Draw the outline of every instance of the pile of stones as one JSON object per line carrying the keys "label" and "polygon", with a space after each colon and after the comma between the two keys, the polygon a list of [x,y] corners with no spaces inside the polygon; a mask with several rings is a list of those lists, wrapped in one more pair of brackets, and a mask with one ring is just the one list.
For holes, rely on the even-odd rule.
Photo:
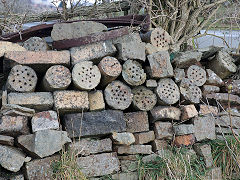
{"label": "pile of stones", "polygon": [[[230,134],[230,121],[228,115],[224,110],[228,108],[228,100],[231,104],[234,130],[239,133],[240,121],[240,81],[226,79],[237,71],[236,61],[223,48],[213,47],[183,52],[170,52],[171,38],[167,32],[160,28],[156,28],[144,34],[134,33],[129,30],[129,34],[117,38],[60,51],[53,50],[50,43],[39,37],[33,37],[19,44],[2,41],[0,43],[0,62],[7,81],[2,80],[0,130],[0,179],[50,179],[53,173],[51,169],[51,162],[60,160],[59,152],[65,144],[69,151],[78,153],[77,163],[87,177],[97,179],[102,176],[108,175],[115,179],[125,180],[130,179],[139,179],[136,171],[137,161],[137,154],[143,155],[145,159],[152,158],[159,155],[161,151],[167,150],[168,145],[194,147],[194,152],[203,158],[207,168],[211,168],[213,164],[211,148],[206,140],[222,139],[224,135]],[[76,22],[74,23],[63,23],[54,25],[51,37],[53,41],[77,38],[91,34],[106,31],[107,27],[102,24],[94,22]],[[218,168],[212,168],[213,179],[219,179],[222,170]]]}

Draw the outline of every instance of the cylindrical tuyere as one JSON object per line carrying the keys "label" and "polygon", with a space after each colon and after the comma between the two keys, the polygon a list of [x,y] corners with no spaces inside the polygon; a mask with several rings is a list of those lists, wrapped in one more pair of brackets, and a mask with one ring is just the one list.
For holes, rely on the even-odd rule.
{"label": "cylindrical tuyere", "polygon": [[120,63],[117,59],[113,57],[107,56],[102,59],[98,65],[98,67],[100,71],[102,76],[100,85],[103,87],[115,80],[121,73],[122,71],[122,67]]}
{"label": "cylindrical tuyere", "polygon": [[66,90],[71,83],[71,74],[70,70],[66,67],[62,65],[55,65],[51,67],[50,67],[45,74],[45,75],[42,82],[42,87],[45,89],[43,90],[49,91],[64,90]]}
{"label": "cylindrical tuyere", "polygon": [[131,104],[132,103],[133,95],[131,91],[130,87],[129,87],[120,81],[116,80],[107,85],[107,86],[104,91],[104,94],[105,100],[108,105],[109,106],[114,109],[120,110],[124,110],[128,108]]}
{"label": "cylindrical tuyere", "polygon": [[19,65],[15,65],[11,70],[8,76],[6,87],[9,91],[18,92],[31,92],[35,91],[36,86],[38,78],[35,72],[31,67]]}

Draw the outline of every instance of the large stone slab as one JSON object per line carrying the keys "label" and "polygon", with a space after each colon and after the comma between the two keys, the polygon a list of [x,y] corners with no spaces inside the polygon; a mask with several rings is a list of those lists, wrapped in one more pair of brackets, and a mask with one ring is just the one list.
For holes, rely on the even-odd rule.
{"label": "large stone slab", "polygon": [[65,115],[63,119],[63,123],[66,130],[71,138],[74,137],[81,137],[90,136],[103,135],[110,134],[113,132],[122,132],[126,131],[126,123],[124,120],[122,111],[114,110],[103,110],[105,111],[97,112],[90,112],[70,114]]}
{"label": "large stone slab", "polygon": [[28,134],[30,130],[29,131],[28,122],[28,118],[24,116],[3,116],[1,117],[0,118],[0,134],[9,135],[11,136],[15,136],[24,134]]}
{"label": "large stone slab", "polygon": [[53,177],[53,172],[52,165],[54,165],[54,162],[60,160],[60,156],[59,155],[55,155],[55,156],[48,157],[43,159],[38,159],[31,161],[27,163],[26,164],[24,168],[24,172],[28,180],[51,180]]}
{"label": "large stone slab", "polygon": [[200,61],[202,56],[202,53],[201,52],[187,51],[188,52],[184,52],[178,53],[174,59],[173,63],[179,68],[186,68]]}
{"label": "large stone slab", "polygon": [[86,110],[89,109],[88,93],[84,91],[77,91],[67,90],[65,91],[55,91],[53,95],[54,97],[54,109],[55,109],[61,114],[65,113],[82,112],[82,110]]}
{"label": "large stone slab", "polygon": [[78,47],[74,47],[70,49],[71,57],[71,61],[72,65],[74,65],[80,62],[85,61],[90,61],[99,62],[103,57],[108,56],[114,55],[116,52],[116,48],[111,42],[107,41],[105,42],[101,42],[92,44],[88,44],[83,46]]}
{"label": "large stone slab", "polygon": [[6,52],[4,57],[3,66],[4,70],[8,70],[14,66],[18,64],[29,66],[33,68],[36,72],[40,72],[42,73],[44,72],[53,65],[59,65],[70,66],[70,55],[69,51],[20,51],[13,51],[9,52]]}
{"label": "large stone slab", "polygon": [[155,136],[154,131],[147,131],[149,132],[134,133],[135,139],[135,144],[145,144],[150,142],[154,140],[155,138]]}
{"label": "large stone slab", "polygon": [[67,137],[67,133],[66,131],[46,130],[41,130],[43,131],[38,131],[33,134],[27,135],[23,135],[18,137],[18,145],[31,154],[36,157],[40,157],[41,158],[49,156],[61,150],[63,145],[71,141],[72,140]]}
{"label": "large stone slab", "polygon": [[13,147],[5,146],[0,145],[0,165],[4,168],[10,171],[14,172],[18,172],[23,165],[23,164],[25,161],[25,157],[24,153],[23,153],[19,150],[18,149]]}
{"label": "large stone slab", "polygon": [[68,145],[68,149],[72,152],[74,152],[74,151],[78,154],[82,155],[87,156],[91,154],[94,154],[106,152],[111,152],[112,150],[112,140],[109,138],[99,140],[101,139],[98,139],[82,138],[78,141],[76,141]]}
{"label": "large stone slab", "polygon": [[129,155],[134,154],[151,154],[152,152],[152,146],[150,145],[132,145],[128,146],[116,146],[115,149],[116,150],[118,154],[131,154]]}
{"label": "large stone slab", "polygon": [[216,139],[215,126],[215,118],[210,115],[206,116],[196,117],[193,119],[194,125],[194,134],[196,138],[196,141],[208,140],[212,140]]}
{"label": "large stone slab", "polygon": [[14,138],[10,136],[0,135],[0,144],[4,145],[13,146],[14,146]]}
{"label": "large stone slab", "polygon": [[23,106],[28,108],[32,108],[38,111],[44,111],[52,109],[53,105],[53,97],[51,93],[49,92],[34,92],[32,93],[9,93],[8,96],[8,104],[13,104]]}
{"label": "large stone slab", "polygon": [[98,176],[102,176],[114,173],[114,172],[118,172],[120,170],[119,161],[116,153],[104,153],[102,154],[92,155],[85,157],[81,157],[77,158],[77,162],[79,167],[80,167],[82,172],[88,177]]}
{"label": "large stone slab", "polygon": [[5,41],[0,41],[0,57],[4,56],[4,53],[10,51],[26,51],[26,49],[18,44],[17,43],[13,43]]}

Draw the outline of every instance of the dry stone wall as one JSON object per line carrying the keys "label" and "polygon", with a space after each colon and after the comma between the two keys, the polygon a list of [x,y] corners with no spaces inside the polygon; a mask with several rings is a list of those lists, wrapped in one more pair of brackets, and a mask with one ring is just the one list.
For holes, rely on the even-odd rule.
{"label": "dry stone wall", "polygon": [[[199,156],[203,157],[207,168],[213,165],[210,145],[201,143],[207,140],[221,139],[223,134],[229,133],[230,119],[219,106],[227,108],[228,99],[233,107],[233,125],[234,131],[239,132],[240,124],[240,84],[239,80],[223,82],[226,78],[237,70],[232,57],[220,47],[212,53],[212,49],[173,53],[168,49],[172,39],[163,29],[157,28],[145,34],[133,33],[108,41],[76,47],[62,51],[50,50],[51,46],[41,39],[36,37],[31,38],[20,45],[0,41],[0,57],[7,80],[0,84],[5,84],[2,88],[0,126],[0,178],[13,179],[50,179],[53,173],[50,166],[51,161],[56,161],[60,159],[59,152],[64,144],[69,151],[78,153],[77,162],[79,167],[86,176],[90,178],[108,175],[121,180],[138,179],[136,171],[130,171],[129,168],[136,163],[135,155],[139,154],[143,155],[145,160],[166,150],[170,144],[178,147],[194,145],[194,149]],[[58,24],[54,26],[52,33],[53,40],[66,39],[87,35],[94,32],[106,31],[106,27],[98,23],[87,22],[81,24],[71,23]],[[233,88],[228,97],[228,85]],[[218,125],[224,126],[224,133],[219,129]],[[207,67],[205,61],[209,61]]]}

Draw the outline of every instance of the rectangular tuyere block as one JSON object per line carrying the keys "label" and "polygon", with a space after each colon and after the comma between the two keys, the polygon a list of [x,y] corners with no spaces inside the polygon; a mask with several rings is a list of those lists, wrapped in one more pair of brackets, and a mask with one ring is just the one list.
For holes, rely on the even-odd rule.
{"label": "rectangular tuyere block", "polygon": [[39,72],[44,73],[47,69],[53,65],[59,65],[70,66],[70,55],[69,51],[18,51],[9,51],[11,52],[6,52],[4,57],[3,66],[4,70],[8,71],[9,69],[18,64],[29,66],[33,68],[36,72]]}
{"label": "rectangular tuyere block", "polygon": [[114,55],[116,52],[116,48],[111,42],[107,41],[103,42],[101,42],[92,44],[88,44],[83,46],[78,47],[74,47],[70,49],[71,59],[72,66],[80,62],[85,61],[98,61],[102,59],[103,57],[108,56]]}
{"label": "rectangular tuyere block", "polygon": [[64,91],[56,91],[53,93],[54,99],[54,109],[58,111],[60,114],[67,113],[74,113],[81,112],[84,110],[90,109],[89,108],[89,103],[88,96],[88,92],[84,91],[73,91],[68,90]]}
{"label": "rectangular tuyere block", "polygon": [[65,115],[63,119],[63,123],[65,127],[66,130],[71,138],[74,137],[94,136],[99,135],[103,135],[110,134],[113,132],[122,132],[126,131],[126,123],[124,120],[122,111],[112,110],[103,110],[105,111],[95,112],[90,112],[70,114]]}
{"label": "rectangular tuyere block", "polygon": [[8,96],[8,104],[14,104],[26,107],[35,109],[37,111],[44,111],[52,109],[53,105],[53,98],[52,93],[48,92],[35,92],[31,93],[9,93]]}

